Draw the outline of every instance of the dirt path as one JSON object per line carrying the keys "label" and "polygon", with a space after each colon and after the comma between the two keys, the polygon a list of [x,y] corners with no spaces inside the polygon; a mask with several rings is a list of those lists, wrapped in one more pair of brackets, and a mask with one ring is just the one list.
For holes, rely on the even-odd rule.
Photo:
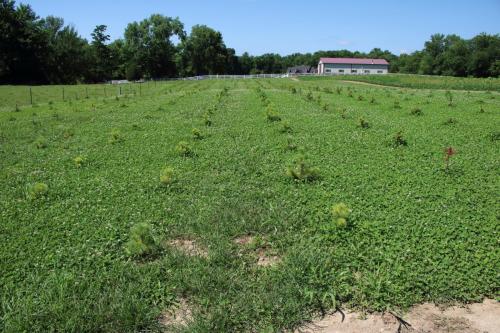
{"label": "dirt path", "polygon": [[405,333],[500,333],[500,302],[490,299],[486,299],[481,303],[477,303],[464,306],[455,306],[444,309],[439,308],[433,304],[426,303],[414,307],[402,318],[407,324],[399,320],[392,313],[376,314],[370,314],[363,317],[357,312],[345,312],[344,321],[340,312],[326,316],[295,332],[320,333],[394,333],[398,332]]}

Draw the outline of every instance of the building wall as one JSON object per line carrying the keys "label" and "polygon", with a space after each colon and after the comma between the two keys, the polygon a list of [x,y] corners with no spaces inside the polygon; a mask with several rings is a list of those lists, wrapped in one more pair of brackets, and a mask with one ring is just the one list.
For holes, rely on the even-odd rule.
{"label": "building wall", "polygon": [[322,69],[321,74],[350,74],[354,75],[359,74],[388,74],[388,65],[379,65],[371,64],[367,65],[349,64],[321,64],[318,66]]}

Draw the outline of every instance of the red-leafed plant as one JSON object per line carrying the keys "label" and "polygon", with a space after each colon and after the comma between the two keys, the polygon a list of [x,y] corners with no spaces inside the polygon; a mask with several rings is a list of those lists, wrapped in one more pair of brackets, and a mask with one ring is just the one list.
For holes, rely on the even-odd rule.
{"label": "red-leafed plant", "polygon": [[451,156],[455,155],[456,153],[452,146],[445,148],[445,154],[444,158],[445,164],[445,170],[448,171],[449,167],[450,160]]}

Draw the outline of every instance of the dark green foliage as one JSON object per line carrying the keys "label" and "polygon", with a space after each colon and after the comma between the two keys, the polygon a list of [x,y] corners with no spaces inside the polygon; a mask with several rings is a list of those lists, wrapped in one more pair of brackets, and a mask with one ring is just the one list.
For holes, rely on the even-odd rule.
{"label": "dark green foliage", "polygon": [[44,197],[48,194],[49,189],[47,184],[41,182],[37,182],[29,186],[26,193],[28,199],[32,199],[33,200],[38,199]]}
{"label": "dark green foliage", "polygon": [[160,178],[160,183],[167,186],[173,183],[174,179],[174,171],[172,167],[166,166],[161,170],[159,180]]}
{"label": "dark green foliage", "polygon": [[303,155],[299,155],[295,160],[294,165],[291,167],[287,168],[287,173],[286,171],[287,176],[298,182],[310,182],[319,179],[320,176],[318,168],[312,167],[307,164]]}
{"label": "dark green foliage", "polygon": [[370,126],[370,125],[364,118],[360,118],[359,121],[359,127],[365,129],[369,128]]}
{"label": "dark green foliage", "polygon": [[284,122],[281,124],[280,131],[282,133],[291,133],[292,131],[292,129],[289,123],[288,122]]}
{"label": "dark green foliage", "polygon": [[410,112],[410,114],[415,116],[419,116],[423,115],[423,113],[421,109],[417,107],[418,108],[413,108]]}
{"label": "dark green foliage", "polygon": [[153,234],[152,226],[148,223],[138,223],[132,226],[130,230],[128,242],[125,245],[125,251],[127,255],[133,258],[139,258],[151,255],[155,253],[159,248],[156,240]]}
{"label": "dark green foliage", "polygon": [[196,128],[193,128],[192,131],[193,138],[196,140],[200,140],[203,139],[203,136],[200,130]]}
{"label": "dark green foliage", "polygon": [[[310,319],[339,308],[366,311],[402,311],[422,302],[469,303],[496,296],[498,281],[497,199],[498,130],[496,125],[500,99],[491,99],[483,92],[455,93],[454,108],[445,107],[445,90],[436,90],[422,117],[408,116],[412,108],[423,106],[429,91],[409,89],[403,94],[412,96],[402,112],[394,112],[393,101],[404,97],[394,90],[336,81],[348,77],[289,79],[170,81],[143,83],[142,94],[127,99],[128,108],[120,108],[109,90],[106,105],[100,98],[62,103],[60,86],[34,86],[39,103],[34,116],[29,106],[14,114],[15,101],[26,95],[26,86],[0,86],[0,103],[6,106],[0,114],[0,234],[7,237],[0,251],[0,332],[160,332],[158,319],[186,300],[193,313],[192,321],[183,330],[187,332],[293,332]],[[284,122],[268,124],[256,89],[259,85]],[[131,239],[131,225],[149,221],[147,232],[138,232],[131,256],[124,250]],[[174,144],[184,140],[195,150],[197,158],[178,158]],[[111,128],[120,128],[127,139],[121,145],[106,144]],[[48,191],[34,200],[27,193],[34,182],[49,184]],[[451,145],[459,152],[451,160],[448,172],[443,172],[443,149]],[[305,93],[319,86],[312,103],[288,92],[290,85]],[[320,178],[314,182],[306,181],[299,170],[320,167]],[[352,212],[346,217],[332,213],[332,204],[344,202]],[[395,149],[392,134],[402,130],[408,146]],[[184,251],[178,244],[206,248],[207,257]],[[215,126],[207,129],[202,123],[202,114],[209,109]],[[342,86],[345,94],[328,95],[322,88]],[[32,143],[41,135],[50,142],[42,151]],[[317,94],[336,112],[320,112]],[[291,159],[299,151],[307,155],[303,168]],[[194,140],[191,129],[200,125],[205,140]],[[373,129],[363,130],[356,126],[360,117],[369,121]],[[260,256],[279,259],[271,266],[260,266]],[[348,85],[356,96],[366,96],[366,103],[347,97]],[[293,128],[293,136],[279,132],[285,121]],[[64,87],[68,97],[83,86],[69,85]],[[216,103],[217,94],[229,87],[229,96]],[[84,156],[83,166],[78,168],[72,158]],[[243,236],[255,238],[247,244],[234,241]],[[478,100],[484,100],[485,114],[479,114]],[[173,183],[162,185],[161,175],[166,174]],[[456,126],[442,125],[449,118],[456,119]],[[412,76],[412,80],[429,81],[429,76]],[[493,80],[471,81],[478,87]],[[368,103],[371,95],[377,99],[376,107]],[[288,165],[295,175],[284,175]],[[153,249],[142,252],[145,242]],[[169,108],[158,112],[158,104]],[[95,86],[102,94],[104,85]],[[164,165],[173,170],[163,173]],[[49,111],[48,101],[55,101]]]}
{"label": "dark green foliage", "polygon": [[274,109],[271,105],[269,105],[266,110],[266,119],[270,122],[274,122],[281,121],[281,117],[279,115]]}
{"label": "dark green foliage", "polygon": [[110,144],[114,144],[119,143],[124,141],[124,137],[119,129],[113,129],[110,134],[110,137],[108,141]]}
{"label": "dark green foliage", "polygon": [[406,146],[408,145],[407,141],[404,137],[402,131],[399,131],[393,136],[392,143],[394,147]]}
{"label": "dark green foliage", "polygon": [[348,224],[351,211],[347,205],[343,203],[339,203],[332,206],[331,211],[334,222],[337,227],[342,228],[346,228]]}
{"label": "dark green foliage", "polygon": [[175,149],[176,151],[179,155],[187,157],[195,155],[190,145],[185,141],[181,141],[176,145]]}
{"label": "dark green foliage", "polygon": [[38,137],[35,141],[35,144],[36,148],[41,149],[47,148],[48,144],[47,140],[46,139],[42,137]]}

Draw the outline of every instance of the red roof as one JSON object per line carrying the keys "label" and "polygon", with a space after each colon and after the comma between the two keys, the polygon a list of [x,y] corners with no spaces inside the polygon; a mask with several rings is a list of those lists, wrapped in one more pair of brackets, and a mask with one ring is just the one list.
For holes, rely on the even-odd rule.
{"label": "red roof", "polygon": [[322,63],[335,64],[354,64],[367,65],[371,64],[382,65],[389,65],[389,63],[384,59],[379,59],[359,58],[320,58],[320,62]]}

